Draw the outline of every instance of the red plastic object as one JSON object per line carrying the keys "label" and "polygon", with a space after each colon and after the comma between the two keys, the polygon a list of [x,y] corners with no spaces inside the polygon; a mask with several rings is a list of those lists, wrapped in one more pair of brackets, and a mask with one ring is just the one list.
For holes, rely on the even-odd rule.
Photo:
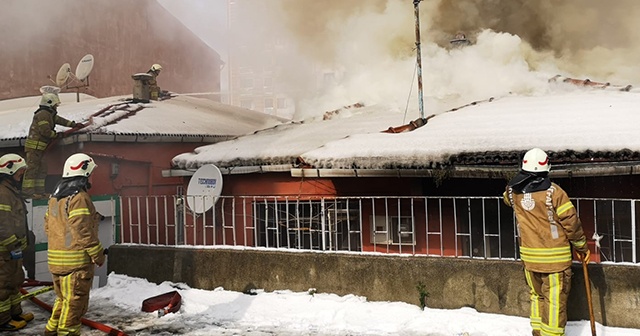
{"label": "red plastic object", "polygon": [[180,294],[176,291],[166,293],[152,297],[144,300],[142,304],[142,311],[147,312],[153,312],[157,311],[159,316],[164,315],[168,313],[174,313],[179,311],[181,304],[181,298]]}

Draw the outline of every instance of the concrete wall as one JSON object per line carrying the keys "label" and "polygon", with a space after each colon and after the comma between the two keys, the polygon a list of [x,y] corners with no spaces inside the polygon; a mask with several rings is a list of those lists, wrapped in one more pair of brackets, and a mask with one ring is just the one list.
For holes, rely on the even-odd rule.
{"label": "concrete wall", "polygon": [[[165,281],[182,282],[196,288],[212,289],[220,286],[228,290],[245,292],[255,288],[270,291],[284,289],[302,292],[314,287],[320,292],[342,295],[353,294],[364,296],[371,301],[401,301],[419,305],[418,283],[423,283],[429,293],[426,306],[433,308],[449,308],[472,307],[482,312],[529,316],[529,296],[520,262],[421,257],[373,256],[305,252],[295,253],[251,250],[175,248],[115,245],[110,248],[108,271],[146,279],[158,283]],[[598,322],[608,326],[640,328],[637,312],[640,307],[640,266],[598,265],[589,265],[595,315]],[[588,320],[589,316],[581,265],[575,265],[569,304],[569,320]]]}

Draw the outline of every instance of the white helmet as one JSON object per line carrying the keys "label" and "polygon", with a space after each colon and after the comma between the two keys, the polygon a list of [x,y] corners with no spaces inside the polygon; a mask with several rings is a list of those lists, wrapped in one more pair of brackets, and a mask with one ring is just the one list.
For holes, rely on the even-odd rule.
{"label": "white helmet", "polygon": [[534,148],[525,153],[522,162],[522,170],[529,172],[549,172],[550,166],[547,154],[543,150],[539,148]]}
{"label": "white helmet", "polygon": [[54,107],[60,104],[60,100],[58,94],[56,93],[48,92],[44,92],[42,96],[40,104],[41,105],[43,106]]}
{"label": "white helmet", "polygon": [[0,174],[13,175],[22,168],[26,167],[26,160],[19,155],[15,154],[4,154],[0,159]]}
{"label": "white helmet", "polygon": [[77,153],[72,155],[64,162],[63,176],[61,177],[65,178],[79,176],[83,176],[88,177],[97,166],[93,159],[89,156],[85,154],[81,153]]}
{"label": "white helmet", "polygon": [[158,71],[162,70],[162,66],[159,64],[153,64],[150,69],[152,71]]}

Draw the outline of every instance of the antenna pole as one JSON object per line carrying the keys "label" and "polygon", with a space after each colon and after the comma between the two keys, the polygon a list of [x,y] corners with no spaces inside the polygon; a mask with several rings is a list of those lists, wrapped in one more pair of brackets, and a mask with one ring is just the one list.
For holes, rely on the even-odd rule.
{"label": "antenna pole", "polygon": [[419,3],[423,0],[413,0],[415,17],[416,52],[417,62],[418,89],[419,109],[420,117],[424,119],[423,94],[422,75],[421,52],[420,24],[419,15]]}

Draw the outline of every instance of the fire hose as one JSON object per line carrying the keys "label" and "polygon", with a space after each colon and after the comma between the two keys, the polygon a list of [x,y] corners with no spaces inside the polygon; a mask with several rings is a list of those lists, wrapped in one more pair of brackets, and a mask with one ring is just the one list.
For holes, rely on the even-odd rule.
{"label": "fire hose", "polygon": [[[21,296],[21,300],[30,299],[34,303],[47,311],[52,312],[52,307],[46,303],[36,298],[35,296],[42,293],[49,291],[54,287],[48,286],[31,292],[29,292],[23,288],[19,289],[23,295]],[[90,320],[85,318],[81,318],[81,323],[91,328],[102,331],[106,333],[110,336],[129,336],[124,332],[101,323]],[[50,282],[43,282],[32,280],[26,280],[25,284],[23,284],[24,287],[33,286],[37,286],[49,284],[53,284]]]}

